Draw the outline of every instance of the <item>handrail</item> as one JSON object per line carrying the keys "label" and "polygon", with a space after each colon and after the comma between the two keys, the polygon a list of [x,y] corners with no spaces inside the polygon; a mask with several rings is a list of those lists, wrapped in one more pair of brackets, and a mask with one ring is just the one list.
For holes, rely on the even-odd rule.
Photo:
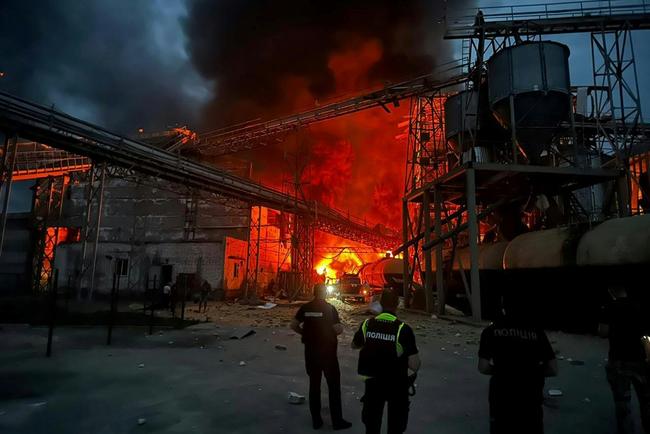
{"label": "handrail", "polygon": [[610,16],[644,13],[650,13],[650,2],[643,0],[585,0],[576,1],[510,6],[493,6],[460,10],[464,15],[457,15],[451,14],[447,15],[447,22],[455,25],[464,26],[473,24],[479,11],[483,12],[483,17],[486,22],[495,21],[511,21],[579,17]]}

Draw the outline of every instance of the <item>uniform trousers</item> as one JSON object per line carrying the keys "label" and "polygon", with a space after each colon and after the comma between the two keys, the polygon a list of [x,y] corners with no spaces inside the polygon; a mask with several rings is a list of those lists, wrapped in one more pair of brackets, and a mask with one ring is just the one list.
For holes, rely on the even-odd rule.
{"label": "uniform trousers", "polygon": [[318,422],[322,420],[320,412],[321,408],[321,379],[324,374],[328,386],[329,404],[332,422],[336,424],[342,420],[341,386],[340,385],[340,370],[335,346],[332,350],[324,351],[311,349],[305,346],[305,358],[306,370],[309,377],[309,406],[313,422]]}
{"label": "uniform trousers", "polygon": [[538,384],[520,379],[518,381],[510,379],[503,379],[492,377],[490,383],[489,397],[490,419],[490,434],[544,434],[542,405],[543,381]]}
{"label": "uniform trousers", "polygon": [[363,399],[362,420],[366,427],[366,434],[380,434],[384,405],[387,404],[387,414],[388,434],[402,434],[407,428],[409,408],[408,383],[407,377],[399,381],[391,380],[384,380],[376,378],[370,378],[365,381],[365,393]]}
{"label": "uniform trousers", "polygon": [[607,378],[612,391],[615,403],[618,434],[626,434],[635,432],[631,411],[632,385],[634,388],[638,398],[642,425],[646,433],[650,434],[650,368],[645,362],[630,362],[610,360],[606,368]]}

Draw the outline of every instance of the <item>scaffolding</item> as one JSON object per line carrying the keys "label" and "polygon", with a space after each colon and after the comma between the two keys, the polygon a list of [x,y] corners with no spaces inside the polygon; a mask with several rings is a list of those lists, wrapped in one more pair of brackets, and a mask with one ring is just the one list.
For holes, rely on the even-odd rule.
{"label": "scaffolding", "polygon": [[[643,161],[631,166],[628,160],[644,148],[639,142],[647,140],[647,129],[642,121],[631,34],[633,30],[650,27],[650,9],[644,3],[610,2],[604,9],[599,3],[586,1],[557,4],[474,10],[471,15],[448,16],[447,39],[462,39],[463,62],[466,66],[467,79],[464,90],[475,99],[473,113],[468,96],[464,102],[463,115],[469,127],[463,140],[471,151],[463,154],[448,145],[444,130],[444,116],[435,101],[444,98],[443,92],[458,91],[450,87],[412,98],[403,215],[404,242],[398,251],[404,253],[404,290],[407,295],[417,290],[424,291],[427,310],[444,314],[446,297],[445,276],[457,263],[473,317],[482,319],[482,305],[479,268],[479,243],[485,234],[480,231],[480,224],[501,208],[528,201],[536,194],[562,195],[568,223],[591,222],[591,217],[577,197],[577,192],[605,182],[618,181],[618,191],[612,191],[610,201],[618,204],[618,215],[631,215],[629,195],[630,185],[643,189],[644,183],[634,179],[635,174],[644,173]],[[568,101],[570,121],[558,125],[547,148],[549,165],[521,164],[527,158],[518,147],[515,121],[513,117],[509,150],[504,148],[489,162],[484,162],[474,151],[482,139],[479,123],[481,93],[479,89],[486,71],[486,60],[503,49],[526,41],[541,41],[544,34],[590,32],[594,64],[594,85],[584,90],[573,88]],[[590,107],[592,113],[575,120],[577,101],[584,91],[594,93]],[[577,152],[579,145],[609,157],[597,164],[583,159]],[[462,264],[455,252],[461,246],[469,249],[469,264]],[[510,95],[510,112],[514,117],[514,101]],[[532,215],[530,225],[539,224]]]}

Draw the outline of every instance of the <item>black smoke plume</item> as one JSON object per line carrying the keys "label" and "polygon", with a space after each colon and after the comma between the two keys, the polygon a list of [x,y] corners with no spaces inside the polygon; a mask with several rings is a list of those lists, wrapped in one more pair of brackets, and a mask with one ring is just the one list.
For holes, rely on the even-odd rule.
{"label": "black smoke plume", "polygon": [[290,78],[301,78],[314,99],[324,98],[338,93],[334,75],[328,64],[332,54],[369,40],[376,40],[382,48],[381,59],[368,71],[367,80],[372,84],[399,80],[430,72],[438,60],[451,56],[447,44],[442,43],[443,25],[441,19],[446,11],[446,2],[440,0],[220,0],[198,0],[191,3],[186,29],[189,39],[189,52],[199,72],[216,83],[216,95],[206,114],[212,123],[227,124],[263,114],[278,114],[294,108],[287,97],[286,80]]}

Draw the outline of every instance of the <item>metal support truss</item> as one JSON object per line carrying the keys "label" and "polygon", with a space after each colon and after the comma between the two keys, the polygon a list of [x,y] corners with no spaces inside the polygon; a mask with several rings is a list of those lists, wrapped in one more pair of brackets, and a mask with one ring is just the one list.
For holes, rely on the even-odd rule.
{"label": "metal support truss", "polygon": [[[604,29],[591,33],[591,41],[594,87],[606,91],[596,93],[594,101],[598,133],[596,139],[596,146],[599,154],[614,154],[618,167],[623,170],[627,179],[628,191],[625,195],[629,196],[629,191],[635,188],[642,191],[647,198],[648,193],[644,184],[630,167],[631,161],[642,137],[640,127],[643,121],[632,34],[635,27],[627,20],[616,29]],[[639,205],[631,210],[629,197],[618,197],[620,207],[624,215],[637,214],[643,211]]]}
{"label": "metal support truss", "polygon": [[189,190],[184,200],[185,204],[184,227],[184,240],[189,241],[194,240],[196,233],[197,222],[198,206],[198,195],[196,191],[192,189],[187,189]]}
{"label": "metal support truss", "polygon": [[35,185],[33,209],[33,215],[36,237],[33,259],[33,268],[34,273],[32,281],[33,291],[37,293],[45,293],[50,286],[53,273],[56,249],[61,231],[60,222],[65,192],[69,179],[66,175],[60,177],[50,177],[39,180]]}
{"label": "metal support truss", "polygon": [[306,294],[310,289],[312,282],[313,267],[314,245],[314,226],[307,217],[294,216],[293,231],[291,238],[291,269],[296,278],[295,283],[295,287],[292,292],[292,298],[294,298],[299,294]]}
{"label": "metal support truss", "polygon": [[405,188],[407,192],[419,189],[440,175],[447,172],[449,168],[449,156],[458,158],[447,144],[444,129],[444,105],[445,97],[440,91],[432,94],[424,95],[412,98],[410,105],[406,176]]}
{"label": "metal support truss", "polygon": [[[402,249],[404,265],[404,295],[409,301],[411,293],[421,285],[424,291],[427,311],[432,312],[434,308],[433,279],[433,266],[431,254],[422,254],[422,245],[430,241],[433,228],[431,222],[432,204],[428,195],[424,195],[424,200],[420,202],[409,202],[406,198],[413,192],[423,188],[435,179],[448,171],[451,165],[458,161],[459,157],[447,143],[444,128],[444,106],[445,96],[440,91],[430,94],[411,98],[405,188],[405,199],[403,203],[403,230],[404,244]],[[436,263],[436,278],[441,265],[442,261]],[[443,285],[439,284],[435,286],[443,292]]]}
{"label": "metal support truss", "polygon": [[[103,201],[104,185],[107,173],[107,167],[105,163],[93,164],[91,170],[87,172],[86,195],[85,193],[86,204],[81,234],[82,249],[81,254],[80,269],[77,278],[77,296],[81,299],[81,289],[84,284],[89,279],[88,286],[89,290],[87,298],[92,299],[94,288],[94,279],[97,259],[101,220],[103,209]],[[87,251],[92,243],[92,255]]]}
{"label": "metal support truss", "polygon": [[249,237],[247,249],[245,286],[244,299],[249,300],[257,299],[258,287],[258,280],[261,242],[261,230],[262,210],[262,206],[251,206],[249,216]]}
{"label": "metal support truss", "polygon": [[449,71],[437,71],[437,72],[399,83],[389,85],[383,88],[358,96],[325,104],[311,110],[271,120],[241,124],[214,131],[201,134],[191,149],[211,155],[222,155],[261,147],[290,133],[301,129],[315,123],[321,122],[341,116],[380,106],[389,112],[388,105],[396,103],[402,100],[441,88],[452,86],[462,82],[467,78],[463,75],[457,75],[451,78],[440,80],[441,73],[448,75]]}
{"label": "metal support truss", "polygon": [[0,171],[0,197],[2,197],[2,207],[0,235],[0,255],[2,255],[5,234],[10,200],[13,177],[17,154],[17,138],[14,134],[13,137],[5,136],[3,146],[3,150]]}
{"label": "metal support truss", "polygon": [[[305,216],[318,216],[318,221],[328,223],[328,231],[336,235],[345,227],[343,236],[354,241],[358,238],[381,240],[381,244],[387,244],[386,240],[398,240],[395,236],[387,235],[327,207],[293,197],[229,173],[225,170],[197,162],[127,137],[121,136],[99,127],[57,111],[0,92],[0,128],[17,132],[19,136],[98,161],[105,162],[126,172],[136,172],[162,180],[197,189],[205,193],[229,198],[236,202],[250,203]],[[434,85],[426,80],[414,80],[409,89],[402,89],[401,97],[429,88]],[[453,79],[442,84],[453,85]],[[371,106],[358,106],[357,111]]]}

